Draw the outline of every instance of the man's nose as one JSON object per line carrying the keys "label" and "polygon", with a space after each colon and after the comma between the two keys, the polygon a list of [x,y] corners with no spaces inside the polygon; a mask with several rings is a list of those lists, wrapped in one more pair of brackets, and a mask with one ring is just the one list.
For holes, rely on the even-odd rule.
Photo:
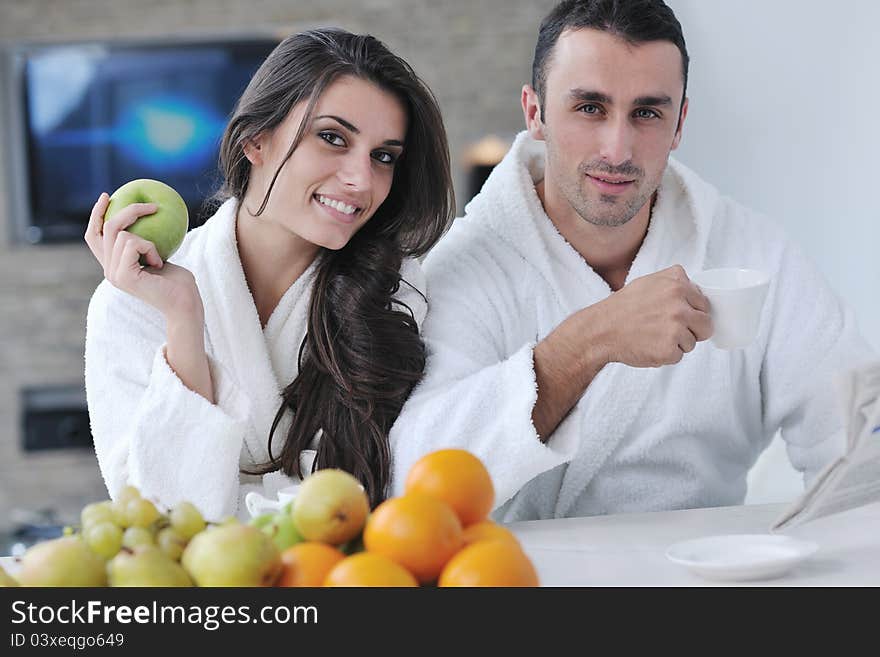
{"label": "man's nose", "polygon": [[608,121],[603,125],[600,152],[602,159],[613,165],[618,165],[632,159],[633,129],[627,120],[623,117]]}

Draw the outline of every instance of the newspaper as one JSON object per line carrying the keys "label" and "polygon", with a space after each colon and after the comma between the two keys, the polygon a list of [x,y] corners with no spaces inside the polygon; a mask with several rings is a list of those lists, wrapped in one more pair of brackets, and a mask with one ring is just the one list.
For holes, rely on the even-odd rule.
{"label": "newspaper", "polygon": [[790,528],[811,520],[875,502],[880,501],[880,362],[849,372],[838,381],[845,414],[846,450],[842,456],[828,465],[813,481],[811,485],[782,515],[771,527],[772,531]]}

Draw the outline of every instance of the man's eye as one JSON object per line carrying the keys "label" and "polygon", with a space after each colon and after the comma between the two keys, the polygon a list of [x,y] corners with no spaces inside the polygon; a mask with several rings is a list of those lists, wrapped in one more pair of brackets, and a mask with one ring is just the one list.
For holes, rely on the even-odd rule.
{"label": "man's eye", "polygon": [[331,132],[320,132],[319,135],[320,138],[335,146],[344,146],[345,142],[342,137],[335,133]]}
{"label": "man's eye", "polygon": [[374,153],[373,157],[378,161],[384,164],[393,164],[397,158],[392,154],[386,151],[379,151]]}
{"label": "man's eye", "polygon": [[643,108],[636,111],[636,117],[642,119],[659,118],[659,114],[655,111],[650,109]]}
{"label": "man's eye", "polygon": [[600,108],[594,104],[587,104],[580,107],[580,111],[587,114],[596,114],[600,112]]}

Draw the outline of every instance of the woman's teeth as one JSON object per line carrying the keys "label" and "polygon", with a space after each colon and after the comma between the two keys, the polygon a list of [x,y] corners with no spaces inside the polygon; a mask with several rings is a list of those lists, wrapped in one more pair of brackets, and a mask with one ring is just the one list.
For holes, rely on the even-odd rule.
{"label": "woman's teeth", "polygon": [[348,205],[342,202],[319,195],[314,195],[319,202],[347,215],[351,215],[357,211],[357,207]]}

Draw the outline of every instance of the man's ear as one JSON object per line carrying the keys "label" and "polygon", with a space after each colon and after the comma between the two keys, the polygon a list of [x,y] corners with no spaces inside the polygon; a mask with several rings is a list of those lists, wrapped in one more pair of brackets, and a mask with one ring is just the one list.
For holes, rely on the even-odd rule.
{"label": "man's ear", "polygon": [[245,155],[252,165],[258,165],[263,163],[262,135],[258,135],[254,137],[246,139],[243,146],[244,153]]}
{"label": "man's ear", "polygon": [[688,99],[684,98],[676,131],[670,150],[674,150],[678,148],[682,137],[683,127],[688,111]]}
{"label": "man's ear", "polygon": [[521,99],[524,116],[527,129],[531,137],[537,140],[544,140],[544,135],[543,131],[544,125],[541,107],[540,99],[534,89],[529,85],[524,85],[522,89],[522,95]]}

